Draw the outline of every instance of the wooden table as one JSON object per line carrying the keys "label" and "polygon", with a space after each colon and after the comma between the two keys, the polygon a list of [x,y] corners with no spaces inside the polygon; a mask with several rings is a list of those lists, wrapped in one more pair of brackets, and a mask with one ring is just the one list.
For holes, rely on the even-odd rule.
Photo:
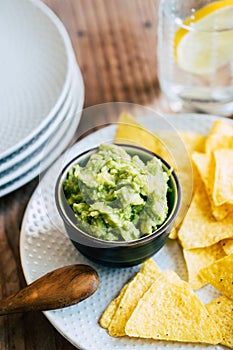
{"label": "wooden table", "polygon": [[[164,109],[158,84],[156,51],[157,45],[157,20],[158,0],[43,0],[57,14],[64,24],[71,38],[77,60],[83,75],[85,86],[85,107],[107,102],[130,102]],[[14,192],[0,199],[0,299],[26,286],[21,265],[19,251],[19,240],[21,223],[27,203],[38,183],[38,177],[28,184]],[[31,313],[27,313],[0,317],[0,350],[69,350],[76,348],[60,335],[41,312]],[[85,120],[81,120],[79,130],[85,129]]]}
{"label": "wooden table", "polygon": [[[45,0],[45,2],[60,18],[69,32],[79,65],[83,74],[86,94],[85,99],[85,106],[91,106],[99,103],[117,101],[133,102],[138,104],[155,106],[158,100],[159,90],[157,76],[156,47],[157,8],[158,0]],[[26,285],[21,266],[19,252],[19,242],[20,228],[25,209],[31,195],[38,183],[38,178],[16,191],[0,199],[0,298],[15,292]],[[59,350],[76,349],[57,332],[42,313],[36,312],[0,317],[0,350]]]}

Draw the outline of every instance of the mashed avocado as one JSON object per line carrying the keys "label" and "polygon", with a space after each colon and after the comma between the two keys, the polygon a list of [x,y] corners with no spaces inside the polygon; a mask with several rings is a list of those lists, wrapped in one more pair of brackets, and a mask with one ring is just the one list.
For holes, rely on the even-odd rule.
{"label": "mashed avocado", "polygon": [[100,239],[112,241],[128,241],[137,239],[145,235],[149,235],[166,220],[168,209],[167,197],[169,173],[164,170],[161,161],[155,157],[145,163],[136,155],[131,157],[122,147],[116,145],[102,144],[96,152],[92,154],[85,166],[74,165],[68,173],[66,178],[63,183],[63,188],[68,202],[74,212],[77,219],[77,226],[86,232]]}

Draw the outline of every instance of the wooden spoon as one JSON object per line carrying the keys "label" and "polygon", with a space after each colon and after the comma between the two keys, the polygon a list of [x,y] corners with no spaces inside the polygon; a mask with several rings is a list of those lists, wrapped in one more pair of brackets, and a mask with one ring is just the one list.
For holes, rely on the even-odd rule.
{"label": "wooden spoon", "polygon": [[40,310],[41,311],[61,308],[75,304],[87,298],[93,294],[98,287],[98,274],[91,266],[79,264],[62,267],[46,274],[15,294],[9,296],[0,301],[0,315],[2,315],[19,312]]}

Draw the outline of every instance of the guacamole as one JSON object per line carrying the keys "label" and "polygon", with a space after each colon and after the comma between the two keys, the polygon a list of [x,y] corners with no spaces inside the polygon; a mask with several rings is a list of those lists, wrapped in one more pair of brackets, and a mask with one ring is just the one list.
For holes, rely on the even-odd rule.
{"label": "guacamole", "polygon": [[101,144],[97,151],[91,155],[85,166],[75,165],[70,169],[63,183],[63,187],[66,198],[69,204],[74,212],[77,219],[77,226],[91,235],[100,239],[111,241],[131,241],[150,234],[164,222],[168,213],[168,206],[167,199],[169,172],[165,171],[160,160],[155,157],[144,163],[137,155],[132,156],[125,151],[121,146],[106,144]]}

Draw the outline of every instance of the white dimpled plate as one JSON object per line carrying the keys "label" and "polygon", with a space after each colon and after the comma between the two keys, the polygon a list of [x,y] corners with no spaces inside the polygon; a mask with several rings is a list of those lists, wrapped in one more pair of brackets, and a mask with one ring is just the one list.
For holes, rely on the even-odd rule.
{"label": "white dimpled plate", "polygon": [[[109,303],[118,293],[127,280],[137,272],[140,266],[128,268],[108,268],[92,263],[76,250],[65,233],[62,222],[58,215],[54,200],[54,186],[58,172],[67,160],[89,148],[114,137],[115,128],[111,126],[94,133],[73,146],[66,155],[61,157],[50,169],[40,182],[30,201],[24,217],[21,233],[20,249],[22,265],[27,283],[31,282],[45,273],[61,266],[77,263],[89,264],[97,270],[100,280],[99,288],[90,298],[76,305],[59,310],[45,312],[45,314],[58,331],[77,347],[83,350],[97,350],[101,349],[110,350],[114,349],[121,350],[142,349],[146,350],[179,349],[185,350],[196,349],[200,350],[207,349],[215,350],[225,349],[219,345],[195,344],[137,339],[125,337],[121,338],[112,338],[98,324],[99,317]],[[170,241],[153,257],[162,269],[172,269],[178,273],[182,279],[187,279],[187,274],[181,249],[176,241]],[[207,134],[216,117],[195,115],[180,115],[168,117],[169,122],[178,129],[185,130]],[[205,304],[216,297],[218,293],[214,288],[207,286],[197,291],[197,294]],[[153,118],[139,120],[153,131]]]}

